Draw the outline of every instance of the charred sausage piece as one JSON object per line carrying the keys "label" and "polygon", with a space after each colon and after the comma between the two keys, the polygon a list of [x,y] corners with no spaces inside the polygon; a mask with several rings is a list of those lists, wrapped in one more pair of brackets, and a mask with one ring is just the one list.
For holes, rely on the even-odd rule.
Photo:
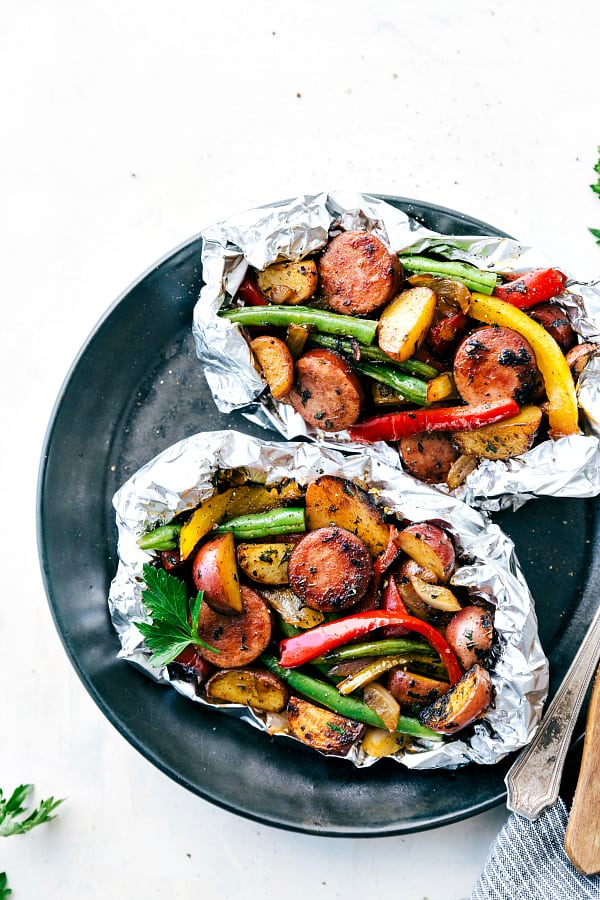
{"label": "charred sausage piece", "polygon": [[452,466],[458,458],[458,451],[454,448],[449,434],[420,432],[420,433],[402,438],[399,443],[398,447],[404,466],[408,472],[421,481],[434,484],[444,482]]}
{"label": "charred sausage piece", "polygon": [[570,323],[567,314],[558,306],[551,303],[546,303],[538,305],[529,311],[529,316],[547,330],[558,344],[565,354],[569,349],[575,345],[577,339],[576,334]]}
{"label": "charred sausage piece", "polygon": [[290,584],[294,592],[308,607],[324,611],[340,611],[355,606],[366,593],[373,571],[371,557],[364,543],[351,532],[337,526],[328,526],[311,531],[294,547],[289,560],[289,574]]}
{"label": "charred sausage piece", "polygon": [[314,427],[331,432],[344,430],[354,424],[359,418],[364,395],[361,384],[349,364],[337,354],[329,350],[317,349],[308,352],[297,360],[295,368],[295,384],[288,396],[295,411],[300,414],[305,421]]}
{"label": "charred sausage piece", "polygon": [[462,341],[456,352],[454,362],[454,377],[457,390],[465,402],[474,404],[511,397],[521,406],[529,399],[536,384],[538,372],[534,354],[528,342],[520,335],[511,329],[495,326],[486,326],[473,332]]}
{"label": "charred sausage piece", "polygon": [[589,361],[598,351],[598,346],[592,343],[586,342],[575,346],[568,351],[566,355],[566,360],[575,378],[578,379]]}
{"label": "charred sausage piece", "polygon": [[339,313],[353,315],[366,315],[386,303],[397,291],[401,278],[401,269],[398,257],[390,252],[379,238],[367,231],[347,231],[333,238],[328,245],[319,262],[319,275],[323,298],[331,309]]}
{"label": "charred sausage piece", "polygon": [[256,592],[246,586],[241,587],[243,607],[242,613],[231,615],[223,615],[212,610],[206,603],[202,604],[198,628],[199,636],[217,652],[203,648],[199,648],[202,657],[220,668],[235,668],[247,665],[255,660],[267,647],[271,638],[272,623],[270,607]]}

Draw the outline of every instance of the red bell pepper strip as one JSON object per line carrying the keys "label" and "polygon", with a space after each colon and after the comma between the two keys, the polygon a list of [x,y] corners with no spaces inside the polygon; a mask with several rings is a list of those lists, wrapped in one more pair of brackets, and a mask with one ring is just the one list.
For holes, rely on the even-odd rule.
{"label": "red bell pepper strip", "polygon": [[246,275],[240,285],[238,291],[238,295],[245,305],[254,306],[259,306],[268,305],[268,301],[250,276]]}
{"label": "red bell pepper strip", "polygon": [[289,668],[300,666],[344,644],[379,628],[394,625],[400,625],[425,637],[428,642],[439,655],[447,670],[451,684],[455,684],[461,678],[463,673],[453,652],[442,635],[430,624],[420,619],[403,613],[379,610],[360,612],[319,626],[283,640],[280,645],[280,665]]}
{"label": "red bell pepper strip", "polygon": [[396,441],[403,437],[425,431],[465,431],[504,420],[518,414],[520,406],[511,398],[503,398],[499,400],[469,406],[443,407],[400,412],[373,417],[350,428],[349,433],[352,440],[367,442],[384,441]]}
{"label": "red bell pepper strip", "polygon": [[[382,597],[382,607],[385,611],[392,612],[397,612],[406,615],[410,615],[399,592],[394,576],[390,576]],[[400,637],[406,634],[408,630],[405,626],[393,625],[383,629],[383,633],[386,638]]]}
{"label": "red bell pepper strip", "polygon": [[526,309],[555,297],[563,291],[568,277],[556,268],[530,270],[517,278],[495,288],[492,295],[503,300],[522,310]]}

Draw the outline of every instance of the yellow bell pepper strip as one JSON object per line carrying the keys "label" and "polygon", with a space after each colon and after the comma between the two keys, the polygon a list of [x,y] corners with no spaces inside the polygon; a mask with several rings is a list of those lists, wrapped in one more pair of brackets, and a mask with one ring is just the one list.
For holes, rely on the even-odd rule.
{"label": "yellow bell pepper strip", "polygon": [[423,431],[459,431],[471,430],[486,424],[493,424],[518,414],[519,410],[518,404],[510,397],[481,404],[405,411],[370,418],[351,427],[349,433],[352,440],[365,442],[388,441],[396,441],[403,437]]}
{"label": "yellow bell pepper strip", "polygon": [[491,325],[497,325],[509,328],[519,333],[530,345],[534,353],[537,365],[543,379],[549,403],[548,412],[551,439],[579,433],[577,398],[572,374],[560,348],[548,331],[521,310],[502,300],[477,293],[473,293],[470,300],[468,314],[473,318]]}
{"label": "yellow bell pepper strip", "polygon": [[567,278],[565,274],[557,269],[550,268],[546,269],[533,269],[526,272],[521,276],[495,288],[492,295],[511,304],[522,310],[527,309],[541,303],[549,300],[561,293],[564,289]]}
{"label": "yellow bell pepper strip", "polygon": [[443,636],[432,625],[418,618],[398,612],[378,610],[360,612],[321,625],[297,635],[283,640],[280,645],[280,658],[279,663],[282,667],[289,668],[300,666],[340,646],[379,628],[394,625],[400,625],[411,631],[421,634],[438,653],[448,672],[450,683],[454,685],[462,676],[462,671],[455,655]]}

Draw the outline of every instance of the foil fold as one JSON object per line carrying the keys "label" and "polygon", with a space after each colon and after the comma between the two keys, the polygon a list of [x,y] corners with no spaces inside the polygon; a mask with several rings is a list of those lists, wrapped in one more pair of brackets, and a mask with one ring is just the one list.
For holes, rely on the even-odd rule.
{"label": "foil fold", "polygon": [[[449,259],[469,262],[489,271],[518,273],[531,268],[550,266],[549,261],[535,249],[515,240],[491,235],[464,236],[438,234],[384,200],[367,194],[347,192],[328,193],[322,192],[240,213],[202,231],[202,260],[204,284],[194,310],[192,328],[197,356],[218,409],[225,414],[239,409],[250,421],[276,431],[288,440],[306,437],[328,447],[337,447],[347,452],[361,452],[362,446],[351,441],[346,431],[328,435],[309,426],[287,403],[274,401],[254,363],[250,349],[238,326],[218,316],[220,308],[229,306],[250,264],[259,270],[279,259],[299,259],[324,247],[330,237],[342,230],[365,229],[377,234],[394,252],[421,253],[431,249]],[[591,497],[600,493],[600,370],[596,356],[586,369],[579,386],[580,404],[584,414],[584,438],[574,441],[546,441],[514,460],[483,460],[455,493],[467,502],[486,511],[519,507],[533,496]],[[570,277],[560,302],[581,340],[600,345],[600,281],[585,283]]]}
{"label": "foil fold", "polygon": [[[283,716],[258,714],[246,707],[206,702],[189,681],[171,677],[168,667],[153,669],[136,622],[149,620],[142,601],[142,567],[153,555],[138,548],[137,539],[152,526],[170,521],[177,514],[193,508],[213,493],[214,476],[219,470],[239,469],[257,483],[274,484],[291,476],[304,485],[325,473],[344,477],[373,492],[386,509],[412,521],[436,521],[453,533],[458,550],[458,566],[451,582],[494,604],[500,652],[492,671],[495,698],[493,706],[465,737],[457,736],[442,743],[415,739],[393,757],[409,769],[455,768],[471,762],[493,764],[528,743],[537,728],[548,689],[548,663],[539,641],[533,600],[515,554],[513,542],[485,516],[451,496],[419,483],[404,473],[374,446],[349,455],[305,441],[285,443],[259,440],[232,430],[195,434],[170,447],[140,469],[118,490],[113,501],[117,522],[119,563],[108,597],[110,615],[121,642],[120,656],[160,683],[168,683],[192,701],[219,708],[261,730],[297,741],[287,733]],[[347,757],[356,767],[366,767],[378,761],[356,745]]]}

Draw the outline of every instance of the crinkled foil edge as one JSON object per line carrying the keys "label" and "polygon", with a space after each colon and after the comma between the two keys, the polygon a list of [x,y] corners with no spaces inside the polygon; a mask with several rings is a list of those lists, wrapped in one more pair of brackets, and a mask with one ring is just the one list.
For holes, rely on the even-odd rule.
{"label": "crinkled foil edge", "polygon": [[[485,517],[456,498],[422,485],[405,474],[374,446],[349,455],[309,442],[270,442],[228,430],[196,434],[173,445],[138,470],[118,491],[113,500],[118,531],[119,566],[110,588],[108,601],[111,618],[121,642],[120,657],[137,666],[160,683],[169,683],[192,701],[207,705],[189,682],[170,678],[167,668],[153,669],[135,621],[148,621],[141,597],[141,568],[153,555],[138,549],[137,538],[151,527],[171,520],[177,514],[193,508],[213,493],[213,477],[219,469],[242,469],[252,480],[270,485],[291,476],[305,484],[324,473],[345,477],[371,490],[385,507],[411,521],[437,521],[453,532],[459,551],[459,565],[452,581],[496,605],[495,624],[502,650],[492,672],[495,695],[494,705],[467,735],[440,743],[418,740],[393,757],[410,769],[455,768],[471,762],[492,764],[528,743],[537,727],[548,688],[548,664],[539,640],[533,600],[518,562],[512,541]],[[282,716],[262,716],[245,707],[220,704],[221,709],[270,734],[285,733]],[[366,767],[377,761],[356,745],[347,757],[355,766]]]}
{"label": "crinkled foil edge", "polygon": [[[432,249],[448,258],[471,262],[489,271],[518,272],[550,264],[538,251],[514,240],[487,235],[472,236],[442,235],[430,230],[389,203],[371,195],[347,192],[327,193],[323,192],[243,212],[204,230],[202,260],[204,284],[193,313],[193,332],[196,351],[214,400],[221,413],[240,409],[247,420],[278,432],[289,440],[304,436],[325,446],[358,453],[363,448],[351,441],[346,431],[333,436],[313,429],[288,404],[273,400],[253,362],[251,352],[238,326],[219,317],[218,310],[234,296],[250,264],[258,270],[279,259],[299,259],[322,248],[330,237],[341,229],[365,229],[377,234],[393,251],[419,253]],[[583,498],[600,494],[600,361],[595,357],[586,369],[578,387],[579,401],[585,420],[584,434],[559,441],[544,441],[529,452],[508,461],[484,460],[454,493],[470,505],[486,511],[517,508],[533,497],[548,496]],[[560,301],[577,333],[585,340],[600,345],[600,281],[584,283],[570,277]]]}

